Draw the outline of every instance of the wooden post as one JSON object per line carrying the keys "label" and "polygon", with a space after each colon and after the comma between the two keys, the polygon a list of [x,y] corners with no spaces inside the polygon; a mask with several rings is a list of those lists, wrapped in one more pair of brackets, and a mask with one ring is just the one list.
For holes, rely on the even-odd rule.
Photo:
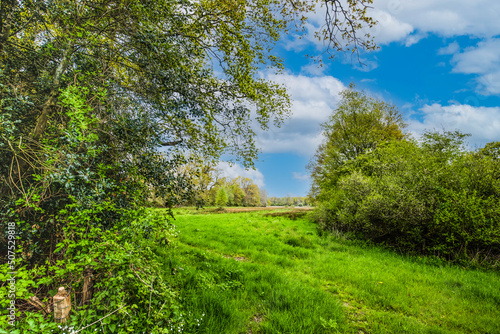
{"label": "wooden post", "polygon": [[82,296],[81,305],[85,305],[89,303],[92,297],[92,289],[93,283],[92,276],[93,272],[92,269],[87,268],[84,272],[84,278],[83,291]]}
{"label": "wooden post", "polygon": [[70,294],[63,288],[65,287],[60,287],[57,294],[53,297],[54,311],[54,318],[57,323],[66,323],[69,314],[71,310],[71,299]]}

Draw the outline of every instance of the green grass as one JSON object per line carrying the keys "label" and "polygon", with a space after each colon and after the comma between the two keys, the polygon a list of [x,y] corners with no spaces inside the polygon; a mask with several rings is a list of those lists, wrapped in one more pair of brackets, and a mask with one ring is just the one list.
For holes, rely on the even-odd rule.
{"label": "green grass", "polygon": [[199,333],[388,333],[500,333],[500,277],[498,273],[485,272],[429,263],[428,259],[404,257],[383,249],[333,237],[318,237],[315,225],[302,218],[293,220],[280,216],[266,216],[264,212],[220,214],[191,214],[186,209],[176,216],[176,224],[181,233],[174,250],[165,251],[165,271],[174,273],[184,301],[193,318],[201,321],[194,324],[188,332]]}

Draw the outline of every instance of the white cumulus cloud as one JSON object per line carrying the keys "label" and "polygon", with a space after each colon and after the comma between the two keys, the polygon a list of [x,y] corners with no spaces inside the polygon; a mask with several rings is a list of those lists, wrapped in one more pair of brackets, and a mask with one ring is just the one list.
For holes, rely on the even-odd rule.
{"label": "white cumulus cloud", "polygon": [[326,121],[340,100],[339,94],[345,87],[340,80],[330,76],[324,76],[312,77],[301,75],[283,74],[285,75],[275,75],[268,77],[274,81],[285,85],[292,100],[292,116],[279,128],[272,127],[268,130],[264,131],[257,129],[256,141],[259,148],[265,153],[294,153],[308,156],[312,156],[315,152],[322,140],[321,129],[320,124]]}
{"label": "white cumulus cloud", "polygon": [[460,45],[458,44],[459,43],[455,41],[444,47],[439,49],[438,52],[439,55],[452,55],[456,53],[460,50]]}
{"label": "white cumulus cloud", "polygon": [[[404,41],[414,30],[424,34],[433,33],[443,37],[453,37],[467,35],[482,38],[494,37],[500,33],[500,21],[497,16],[500,11],[500,2],[488,0],[418,0],[374,0],[373,9],[367,12],[380,21],[380,31],[375,35],[380,44],[385,44],[395,41]],[[391,29],[400,32],[391,34]],[[396,26],[395,22],[399,22]]]}
{"label": "white cumulus cloud", "polygon": [[471,136],[468,141],[472,146],[483,146],[488,142],[500,140],[500,107],[475,107],[470,105],[460,104],[444,106],[436,103],[437,104],[425,105],[421,110],[423,117],[421,120],[411,120],[409,123],[409,131],[418,138],[425,130],[435,130],[440,131],[444,129],[448,131],[459,130],[463,133],[469,133]]}
{"label": "white cumulus cloud", "polygon": [[455,54],[452,59],[453,68],[453,72],[457,73],[472,74],[478,75],[476,80],[478,85],[476,90],[480,93],[486,95],[496,95],[500,94],[500,38],[493,38],[479,42],[475,47],[466,48],[463,52]]}
{"label": "white cumulus cloud", "polygon": [[264,175],[257,169],[247,169],[243,168],[240,164],[235,163],[231,164],[224,161],[220,161],[217,166],[224,176],[232,179],[236,178],[240,176],[242,177],[251,179],[259,188],[263,188],[265,185],[264,179]]}
{"label": "white cumulus cloud", "polygon": [[384,6],[374,6],[374,8],[368,12],[370,16],[374,18],[378,22],[376,26],[369,30],[364,31],[375,37],[375,41],[380,45],[388,44],[395,41],[400,41],[404,40],[414,31],[414,27],[409,23],[401,21],[394,15],[387,10],[383,10]]}
{"label": "white cumulus cloud", "polygon": [[301,181],[309,181],[311,177],[309,174],[307,174],[296,172],[292,172],[293,179],[295,179]]}

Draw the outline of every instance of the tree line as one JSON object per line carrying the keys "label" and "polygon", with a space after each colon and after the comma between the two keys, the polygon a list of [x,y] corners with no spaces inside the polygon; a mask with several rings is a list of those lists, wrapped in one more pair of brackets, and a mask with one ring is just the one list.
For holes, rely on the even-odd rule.
{"label": "tree line", "polygon": [[[195,195],[191,198],[182,202],[179,206],[194,206],[199,208],[206,206],[215,206],[221,208],[228,206],[233,207],[300,206],[307,206],[312,203],[308,197],[289,196],[281,197],[270,197],[265,189],[255,184],[253,180],[247,177],[240,176],[233,178],[224,175],[223,170],[219,167],[217,162],[209,161],[202,159],[192,159],[191,162],[180,167],[178,171],[190,179],[193,187]],[[154,206],[163,207],[168,206],[168,201],[164,198],[156,196],[156,190],[152,188],[152,195],[149,200],[149,204]]]}
{"label": "tree line", "polygon": [[308,206],[312,204],[309,198],[304,196],[287,196],[283,197],[269,197],[269,205],[274,206]]}

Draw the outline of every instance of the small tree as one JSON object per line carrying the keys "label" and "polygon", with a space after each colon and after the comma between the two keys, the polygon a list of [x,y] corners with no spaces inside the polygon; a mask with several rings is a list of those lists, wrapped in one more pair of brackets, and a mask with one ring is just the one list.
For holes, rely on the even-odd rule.
{"label": "small tree", "polygon": [[217,207],[222,208],[227,205],[228,200],[228,196],[226,191],[224,187],[220,187],[217,193],[216,199],[216,203],[215,203]]}

